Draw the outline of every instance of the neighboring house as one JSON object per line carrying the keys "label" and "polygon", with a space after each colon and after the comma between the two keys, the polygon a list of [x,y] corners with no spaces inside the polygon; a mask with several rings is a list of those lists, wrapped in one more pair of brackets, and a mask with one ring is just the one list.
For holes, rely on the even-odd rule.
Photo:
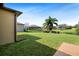
{"label": "neighboring house", "polygon": [[0,45],[14,42],[16,41],[16,19],[21,13],[22,15],[22,12],[12,9],[8,8],[3,5],[3,3],[0,3]]}
{"label": "neighboring house", "polygon": [[24,24],[20,23],[17,23],[16,26],[16,31],[19,32],[23,32],[24,30]]}
{"label": "neighboring house", "polygon": [[25,23],[24,28],[25,31],[28,31],[29,29],[29,23]]}

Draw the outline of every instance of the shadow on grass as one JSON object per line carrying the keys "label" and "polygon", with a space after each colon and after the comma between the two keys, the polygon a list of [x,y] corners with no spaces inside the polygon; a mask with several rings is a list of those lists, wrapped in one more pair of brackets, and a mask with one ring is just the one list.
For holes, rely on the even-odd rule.
{"label": "shadow on grass", "polygon": [[22,35],[17,35],[16,37],[16,41],[28,40],[36,40],[41,39],[41,38],[31,35],[24,34]]}
{"label": "shadow on grass", "polygon": [[69,32],[64,32],[62,33],[73,35],[79,35],[79,34],[78,34],[74,32],[75,33]]}
{"label": "shadow on grass", "polygon": [[10,44],[6,45],[0,46],[0,55],[5,56],[53,56],[53,54],[57,51],[55,49],[51,48],[36,41],[36,40],[40,40],[42,38],[30,35],[22,34],[24,35],[17,35],[17,40],[21,40],[21,41]]}

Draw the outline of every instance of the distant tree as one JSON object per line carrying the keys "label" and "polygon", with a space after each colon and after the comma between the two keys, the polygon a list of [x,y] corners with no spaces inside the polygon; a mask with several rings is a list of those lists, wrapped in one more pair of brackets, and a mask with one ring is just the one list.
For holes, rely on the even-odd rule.
{"label": "distant tree", "polygon": [[58,25],[57,22],[58,20],[55,18],[51,18],[49,15],[49,18],[45,20],[45,23],[43,24],[43,28],[50,32],[51,32],[54,26],[52,25],[56,24],[54,25]]}
{"label": "distant tree", "polygon": [[67,28],[67,24],[61,24],[57,26],[59,27],[57,28],[62,29],[66,29]]}
{"label": "distant tree", "polygon": [[77,24],[73,27],[75,28],[79,27],[79,21],[78,24]]}
{"label": "distant tree", "polygon": [[74,28],[77,28],[78,26],[78,24],[74,25]]}
{"label": "distant tree", "polygon": [[72,26],[67,26],[66,29],[72,29],[74,27]]}
{"label": "distant tree", "polygon": [[29,25],[29,30],[37,31],[41,31],[42,30],[40,26],[35,25],[31,25],[30,27]]}
{"label": "distant tree", "polygon": [[79,21],[76,28],[76,31],[78,35],[79,33]]}

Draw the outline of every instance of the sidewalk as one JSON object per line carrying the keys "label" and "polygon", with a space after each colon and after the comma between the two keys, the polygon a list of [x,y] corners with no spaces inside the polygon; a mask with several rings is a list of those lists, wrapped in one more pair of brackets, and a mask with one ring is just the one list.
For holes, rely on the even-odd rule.
{"label": "sidewalk", "polygon": [[79,46],[67,43],[62,43],[58,50],[54,55],[55,56],[79,56]]}

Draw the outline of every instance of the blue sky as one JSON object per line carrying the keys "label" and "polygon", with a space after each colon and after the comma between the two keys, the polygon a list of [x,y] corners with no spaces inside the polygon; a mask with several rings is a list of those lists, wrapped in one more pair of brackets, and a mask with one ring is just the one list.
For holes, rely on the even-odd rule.
{"label": "blue sky", "polygon": [[23,12],[24,13],[17,18],[17,22],[26,23],[26,22],[30,24],[31,25],[35,25],[42,26],[43,22],[44,24],[45,19],[46,19],[50,16],[58,19],[58,24],[63,24],[74,25],[78,23],[79,19],[79,5],[77,2],[76,4],[70,3],[71,4],[67,3],[8,3],[4,5],[6,6],[13,9],[18,10]]}

